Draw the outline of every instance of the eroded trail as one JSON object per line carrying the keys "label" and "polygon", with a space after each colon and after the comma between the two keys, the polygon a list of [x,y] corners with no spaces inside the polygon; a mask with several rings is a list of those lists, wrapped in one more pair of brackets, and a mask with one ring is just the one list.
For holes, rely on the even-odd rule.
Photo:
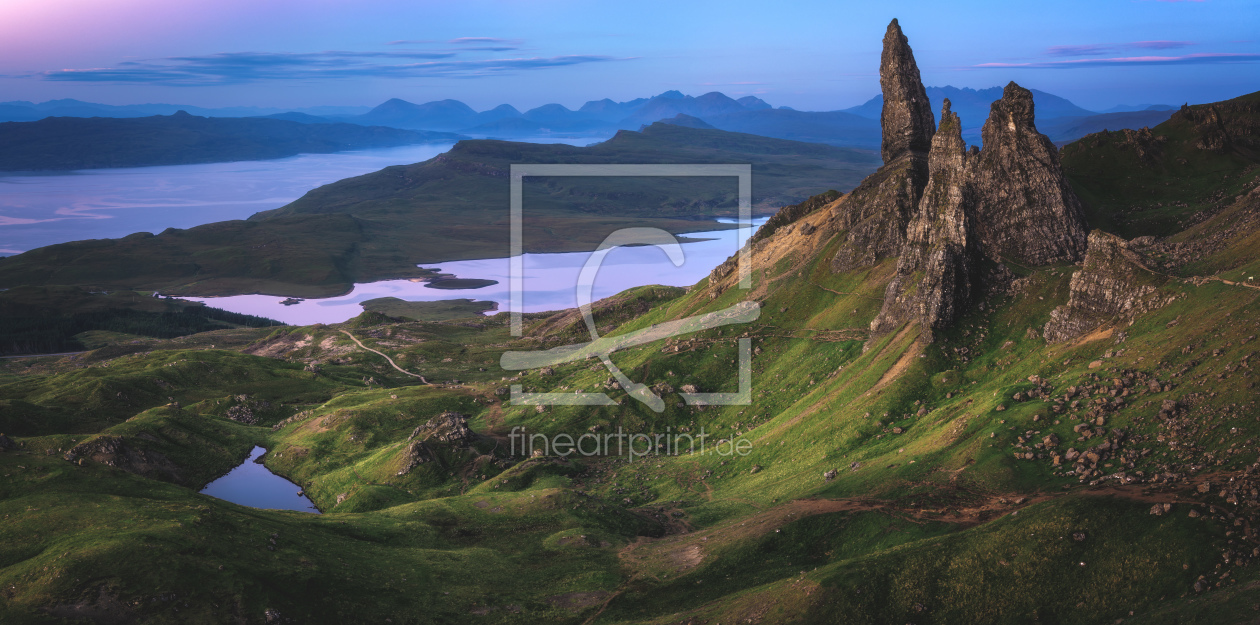
{"label": "eroded trail", "polygon": [[393,368],[407,375],[417,378],[424,384],[428,384],[427,380],[421,375],[410,372],[397,365],[389,356],[381,352],[366,346],[356,337],[344,329],[339,331],[352,339],[359,347],[365,350],[379,355],[385,359]]}

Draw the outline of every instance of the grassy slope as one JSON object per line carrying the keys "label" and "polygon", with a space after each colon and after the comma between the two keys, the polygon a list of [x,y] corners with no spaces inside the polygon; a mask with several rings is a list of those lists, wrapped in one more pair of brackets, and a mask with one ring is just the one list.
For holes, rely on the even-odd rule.
{"label": "grassy slope", "polygon": [[[937,622],[1104,622],[1142,611],[1216,614],[1235,608],[1237,599],[1214,605],[1180,599],[1199,574],[1211,572],[1226,538],[1220,521],[1146,514],[1147,502],[1082,493],[1044,461],[1012,460],[1011,443],[1044,404],[1008,401],[1033,373],[1053,381],[1056,390],[1114,371],[1144,370],[1177,383],[1172,391],[1143,397],[1111,416],[1109,426],[1156,433],[1148,403],[1184,397],[1212,378],[1215,397],[1194,404],[1216,426],[1197,440],[1234,469],[1254,460],[1254,453],[1226,454],[1235,441],[1257,436],[1250,374],[1215,378],[1247,351],[1243,343],[1259,325],[1251,290],[1219,284],[1169,286],[1187,297],[1133,325],[1119,355],[1113,339],[1051,348],[1025,334],[1066,298],[1067,271],[1052,267],[1033,274],[1027,296],[991,302],[918,358],[892,383],[873,388],[909,347],[909,338],[892,335],[863,354],[860,342],[819,340],[817,331],[861,328],[878,307],[864,304],[885,275],[839,276],[809,260],[783,267],[756,328],[755,406],[698,410],[672,406],[661,416],[633,404],[592,414],[557,406],[543,413],[496,404],[494,362],[506,339],[502,314],[481,328],[418,322],[349,326],[355,335],[426,375],[464,377],[465,388],[418,387],[360,350],[330,376],[298,373],[298,365],[219,352],[154,352],[110,362],[139,388],[152,372],[200,371],[208,362],[234,384],[174,385],[184,410],[219,422],[213,398],[248,392],[286,403],[285,413],[307,413],[278,431],[229,423],[206,430],[235,432],[239,456],[255,441],[272,448],[268,465],[299,482],[323,509],[337,511],[322,518],[243,509],[117,473],[111,478],[38,454],[40,447],[70,444],[59,434],[21,438],[35,456],[0,456],[8,470],[21,463],[60,499],[11,490],[6,504],[38,508],[87,496],[136,523],[140,536],[110,531],[97,559],[80,555],[37,576],[51,562],[33,555],[4,570],[24,590],[10,609],[97,595],[105,560],[145,542],[158,545],[145,566],[164,573],[111,574],[110,593],[143,598],[160,588],[187,599],[195,615],[240,602],[247,615],[269,607],[298,616],[353,609],[358,618],[435,614],[462,621],[475,609],[492,607],[491,622],[578,622],[616,591],[600,622],[675,621],[683,617],[831,620],[842,614],[856,623],[919,618],[918,604]],[[720,435],[747,431],[755,449],[749,458],[697,457],[504,468],[486,456],[496,441],[488,437],[467,451],[440,450],[444,462],[398,478],[398,449],[416,424],[448,408],[474,415],[474,430],[490,434],[523,424],[536,431],[579,433],[600,422],[651,431],[701,425]],[[697,337],[719,345],[692,352],[631,351],[618,357],[619,366],[678,386],[689,381],[707,390],[729,385],[728,332]],[[3,388],[3,394],[40,404],[90,407],[67,417],[101,410],[90,394],[52,390],[78,387],[93,368]],[[333,328],[315,327],[274,334],[254,346],[304,343],[287,357],[324,359],[349,341]],[[622,512],[625,497],[642,511],[678,510],[695,532],[631,547],[654,524]],[[593,388],[608,376],[580,365],[523,377],[527,386]],[[695,288],[623,329],[726,305]],[[874,501],[868,509],[789,512],[779,503],[816,497]],[[568,591],[593,593],[601,601],[570,613],[542,600]],[[184,572],[228,564],[223,580],[201,589]],[[160,406],[130,425],[172,437]],[[94,540],[83,524],[49,531],[61,545]],[[191,465],[231,466],[231,453],[212,463],[167,443],[166,453]],[[997,522],[1017,493],[1049,498]],[[376,588],[352,599],[324,584],[344,579]],[[114,505],[98,501],[101,480],[129,490]],[[1072,441],[1070,418],[1060,425],[1033,426]],[[255,576],[275,576],[288,584],[249,589]],[[176,537],[201,545],[196,558],[175,548]],[[162,603],[138,610],[151,619],[172,614]],[[678,565],[693,545],[702,556],[697,566]],[[1252,579],[1249,569],[1235,569],[1236,593]],[[32,529],[12,528],[14,544],[30,542]],[[263,550],[272,531],[282,534],[277,553]],[[219,518],[211,535],[199,530],[198,519]],[[1190,366],[1196,355],[1220,348],[1223,354]],[[505,574],[528,563],[529,582]],[[312,390],[285,390],[305,374]],[[369,375],[388,387],[363,389],[361,378]],[[622,307],[608,307],[601,322],[615,322]],[[1212,432],[1241,427],[1222,444]],[[1083,544],[1063,537],[1079,530],[1090,536]],[[453,593],[415,592],[413,582]],[[843,469],[833,482],[818,477],[831,468]],[[136,511],[163,501],[158,516]],[[815,285],[860,295],[840,297]],[[323,594],[340,598],[322,608]]]}
{"label": "grassy slope", "polygon": [[378,312],[393,317],[407,318],[412,320],[439,321],[451,319],[475,317],[496,307],[493,302],[475,301],[471,299],[458,299],[423,302],[408,301],[392,297],[383,297],[361,302],[364,310]]}
{"label": "grassy slope", "polygon": [[[1134,131],[1093,134],[1062,148],[1062,161],[1065,172],[1086,205],[1090,225],[1129,238],[1141,236],[1168,236],[1185,230],[1204,216],[1219,211],[1256,179],[1260,171],[1255,146],[1236,145],[1230,150],[1216,151],[1200,147],[1203,130],[1183,115],[1175,115],[1150,130],[1150,137],[1133,141]],[[1212,107],[1221,108],[1225,126],[1230,126],[1242,119],[1254,124],[1254,113],[1229,112],[1231,107],[1253,107],[1260,98],[1260,92],[1213,105],[1197,105],[1191,109],[1202,111]]]}
{"label": "grassy slope", "polygon": [[[370,313],[344,326],[255,331],[247,355],[216,349],[196,337],[125,357],[4,365],[0,396],[57,414],[30,416],[15,437],[24,447],[1,454],[0,513],[18,521],[0,526],[0,615],[14,622],[41,622],[49,605],[134,615],[138,622],[220,622],[229,615],[260,621],[266,608],[308,622],[719,622],[1116,623],[1221,623],[1253,619],[1260,585],[1252,559],[1254,509],[1195,492],[1194,485],[1254,467],[1260,427],[1252,359],[1260,322],[1257,290],[1240,284],[1170,280],[1160,289],[1177,300],[1131,324],[1067,344],[1048,345],[1034,333],[1067,298],[1072,266],[1027,269],[1021,293],[993,295],[931,345],[917,345],[912,332],[893,332],[864,349],[864,330],[878,311],[890,264],[851,274],[832,274],[827,266],[834,244],[812,257],[789,256],[752,274],[763,312],[759,321],[620,352],[614,361],[634,379],[711,391],[732,391],[736,339],[747,334],[755,344],[753,406],[693,408],[670,403],[660,415],[612,389],[618,407],[513,407],[498,392],[511,381],[531,390],[603,390],[609,374],[598,363],[571,363],[509,381],[495,363],[505,349],[535,349],[582,339],[576,317],[531,315],[524,339],[508,337],[505,314],[474,322],[397,322]],[[254,442],[269,447],[268,466],[300,483],[327,515],[250,510],[96,464],[74,465],[44,454],[106,429],[125,434],[183,466],[225,468]],[[745,437],[754,443],[749,457],[702,454],[650,458],[504,462],[505,434],[516,425],[537,432],[677,431],[703,427],[717,438]],[[1123,454],[1098,466],[1108,474],[1179,474],[1169,485],[1126,486],[1113,479],[1085,485],[1030,444],[1052,433],[1078,451],[1095,449],[1104,439],[1076,434],[1089,409],[1118,398],[1124,403],[1106,414],[1104,427],[1128,433]],[[601,332],[626,332],[658,322],[726,307],[747,295],[733,288],[712,299],[705,280],[687,292],[646,286],[595,307]],[[436,460],[400,477],[401,451],[413,428],[446,409],[467,413],[479,438],[468,448],[434,445]],[[1204,267],[1256,268],[1254,235],[1243,235],[1199,263]],[[256,427],[227,422],[221,415],[241,393],[278,405]],[[354,345],[341,328],[429,379],[461,383],[426,387]],[[1058,398],[1075,385],[1095,388],[1076,405],[1013,398],[1037,387],[1034,375]],[[1186,406],[1181,421],[1156,416],[1166,400]],[[1149,515],[1152,502],[1173,502],[1169,515]],[[136,402],[117,406],[114,384]],[[322,374],[302,370],[312,359],[323,363]],[[181,402],[179,415],[163,406],[169,396]],[[1113,380],[1135,380],[1122,395]],[[182,444],[196,435],[214,445]],[[213,472],[188,473],[199,484]]]}

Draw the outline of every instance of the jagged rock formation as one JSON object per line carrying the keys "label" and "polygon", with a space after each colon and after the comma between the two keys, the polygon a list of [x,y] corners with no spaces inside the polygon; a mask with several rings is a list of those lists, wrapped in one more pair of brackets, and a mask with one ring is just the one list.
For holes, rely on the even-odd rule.
{"label": "jagged rock formation", "polygon": [[477,436],[467,427],[467,416],[456,412],[446,411],[417,427],[407,440],[407,446],[402,453],[401,466],[396,475],[400,476],[405,475],[419,465],[435,460],[436,456],[429,444],[440,444],[456,447],[466,447],[475,440]]}
{"label": "jagged rock formation", "polygon": [[883,42],[880,71],[880,79],[883,102],[881,115],[882,137],[881,153],[885,163],[889,163],[909,152],[926,152],[930,149],[932,137],[936,130],[932,111],[912,52],[897,20],[893,19],[888,26]]}
{"label": "jagged rock formation", "polygon": [[885,165],[864,180],[849,196],[835,216],[837,230],[847,231],[846,239],[833,258],[832,271],[839,272],[875,264],[881,259],[898,255],[905,240],[905,228],[914,214],[928,177],[927,156],[935,129],[935,123],[912,51],[895,18],[889,25],[883,43],[880,72],[883,106],[881,120],[883,135],[881,152]]}
{"label": "jagged rock formation", "polygon": [[933,136],[926,185],[913,220],[908,224],[904,243],[900,246],[897,276],[889,285],[881,313],[870,325],[875,337],[907,321],[918,321],[926,330],[948,327],[966,308],[980,290],[978,269],[985,257],[999,263],[994,276],[1006,274],[1002,260],[1037,265],[1079,260],[1085,253],[1087,238],[1082,206],[1065,179],[1053,143],[1034,128],[1032,93],[1012,82],[1004,89],[1003,98],[993,103],[990,116],[983,126],[984,149],[965,152],[958,118],[945,103],[940,130]]}
{"label": "jagged rock formation", "polygon": [[947,98],[943,103],[941,125],[932,140],[929,162],[930,177],[920,202],[916,216],[910,223],[898,263],[896,277],[887,287],[883,308],[871,325],[872,332],[878,334],[891,330],[903,320],[917,319],[924,328],[942,328],[955,320],[971,297],[974,282],[976,249],[969,236],[972,225],[969,213],[970,190],[967,184],[967,161],[966,146],[961,137],[961,126],[958,116],[950,110],[951,103]]}
{"label": "jagged rock formation", "polygon": [[1057,149],[1049,139],[1037,131],[1034,124],[1034,104],[1031,92],[1012,82],[1005,87],[1002,98],[993,103],[989,117],[982,128],[983,148],[968,165],[970,182],[975,196],[975,220],[977,239],[988,256],[998,259],[1007,259],[1034,266],[1079,260],[1086,252],[1087,232],[1082,205],[1063,175]]}
{"label": "jagged rock formation", "polygon": [[[887,287],[881,312],[871,324],[872,339],[909,321],[927,330],[944,329],[961,316],[981,291],[996,292],[1006,288],[1014,277],[1004,261],[1036,266],[1080,260],[1085,254],[1088,238],[1082,205],[1065,179],[1055,145],[1035,128],[1033,94],[1015,83],[1007,84],[983,127],[984,149],[967,151],[961,136],[961,121],[945,100],[938,132],[912,51],[896,20],[891,21],[885,37],[880,72],[884,100],[882,155],[886,163],[848,194],[826,204],[827,197],[781,210],[749,243],[751,256],[765,265],[789,256],[805,258],[841,238],[830,264],[834,273],[872,266],[887,258],[898,257],[896,275]],[[716,297],[729,285],[737,263],[733,257],[710,274],[710,297]]]}
{"label": "jagged rock formation", "polygon": [[1068,303],[1053,310],[1043,333],[1048,342],[1058,342],[1072,339],[1086,334],[1109,322],[1127,319],[1160,307],[1172,300],[1168,297],[1161,297],[1157,290],[1166,278],[1148,269],[1148,262],[1124,240],[1119,237],[1095,230],[1088,237],[1088,252],[1082,269],[1074,273],[1070,281],[1070,293]]}

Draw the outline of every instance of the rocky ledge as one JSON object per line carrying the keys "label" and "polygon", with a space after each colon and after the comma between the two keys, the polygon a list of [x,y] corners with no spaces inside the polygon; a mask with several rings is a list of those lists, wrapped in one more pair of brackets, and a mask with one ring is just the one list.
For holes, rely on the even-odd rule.
{"label": "rocky ledge", "polygon": [[1094,231],[1089,236],[1088,249],[1083,268],[1071,275],[1069,302],[1051,311],[1051,319],[1044,328],[1043,334],[1048,342],[1066,341],[1089,333],[1106,323],[1129,319],[1169,303],[1171,296],[1161,295],[1157,290],[1168,278],[1149,269],[1149,262],[1124,239],[1101,231]]}

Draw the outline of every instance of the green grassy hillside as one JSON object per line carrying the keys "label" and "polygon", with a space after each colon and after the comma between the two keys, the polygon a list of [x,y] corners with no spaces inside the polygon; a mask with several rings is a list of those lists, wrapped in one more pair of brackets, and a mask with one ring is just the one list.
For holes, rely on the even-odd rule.
{"label": "green grassy hillside", "polygon": [[[632,398],[596,359],[516,372],[499,367],[504,352],[554,348],[590,339],[575,311],[526,315],[523,337],[510,336],[507,315],[420,322],[371,311],[343,325],[226,330],[146,343],[140,352],[101,351],[0,363],[0,476],[0,619],[7,623],[105,622],[518,623],[1245,623],[1260,618],[1260,471],[1256,355],[1260,318],[1258,193],[1250,184],[1224,205],[1132,225],[1152,229],[1185,222],[1171,237],[1131,243],[1123,262],[1150,262],[1139,274],[1151,305],[1058,343],[1042,338],[1055,310],[1068,304],[1077,272],[1109,270],[1097,264],[1010,268],[1009,287],[989,289],[957,323],[928,337],[912,325],[869,336],[897,261],[833,273],[830,263],[844,236],[823,240],[797,221],[843,204],[834,192],[787,210],[751,249],[751,290],[741,290],[721,270],[688,289],[643,286],[594,304],[595,325],[604,336],[618,336],[751,300],[761,305],[759,319],[620,350],[611,359],[631,380],[648,385],[667,401],[661,413]],[[253,444],[267,447],[266,467],[295,481],[325,514],[250,509],[196,494],[200,487],[241,460]],[[512,434],[603,435],[629,433],[708,435],[703,453],[528,457]],[[740,338],[752,341],[752,404],[687,407],[679,392],[734,392]],[[608,406],[512,406],[512,385],[528,392],[603,392],[618,403]],[[1131,170],[1118,166],[1085,182],[1121,195]],[[1088,138],[1064,150],[1085,163],[1115,146]],[[1183,152],[1204,159],[1249,158],[1239,139],[1228,152]],[[723,452],[742,440],[747,454]]]}

